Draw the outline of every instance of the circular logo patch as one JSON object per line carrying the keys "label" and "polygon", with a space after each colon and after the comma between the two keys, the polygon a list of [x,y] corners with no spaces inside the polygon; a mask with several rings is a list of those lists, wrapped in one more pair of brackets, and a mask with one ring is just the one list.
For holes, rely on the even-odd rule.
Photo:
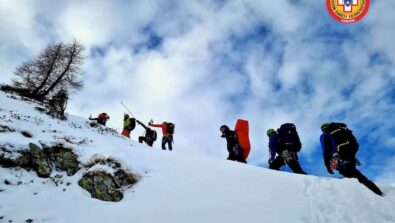
{"label": "circular logo patch", "polygon": [[342,23],[354,23],[360,20],[365,16],[368,11],[370,3],[370,0],[326,0],[327,8],[332,17],[336,20]]}

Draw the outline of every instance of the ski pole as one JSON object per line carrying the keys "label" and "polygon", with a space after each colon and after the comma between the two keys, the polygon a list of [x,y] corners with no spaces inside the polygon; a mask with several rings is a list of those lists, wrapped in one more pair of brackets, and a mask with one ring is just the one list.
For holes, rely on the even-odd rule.
{"label": "ski pole", "polygon": [[127,111],[133,118],[134,116],[126,106],[122,101],[120,102]]}

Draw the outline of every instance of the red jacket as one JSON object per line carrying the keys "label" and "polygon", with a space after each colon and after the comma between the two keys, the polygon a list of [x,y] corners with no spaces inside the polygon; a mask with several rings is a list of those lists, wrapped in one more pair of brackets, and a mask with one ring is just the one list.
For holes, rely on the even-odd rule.
{"label": "red jacket", "polygon": [[167,125],[166,123],[158,124],[154,124],[150,123],[149,126],[162,128],[162,130],[163,136],[169,135],[167,133]]}

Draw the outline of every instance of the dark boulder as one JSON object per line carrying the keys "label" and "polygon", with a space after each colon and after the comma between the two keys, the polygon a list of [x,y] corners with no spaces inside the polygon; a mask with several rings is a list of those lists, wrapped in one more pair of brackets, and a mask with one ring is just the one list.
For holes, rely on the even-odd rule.
{"label": "dark boulder", "polygon": [[53,160],[56,169],[62,171],[66,171],[67,175],[70,176],[74,175],[79,169],[79,163],[77,157],[77,155],[73,153],[71,149],[64,148],[61,146],[55,146],[52,148],[51,159]]}
{"label": "dark boulder", "polygon": [[120,201],[123,197],[123,193],[119,189],[115,182],[113,177],[109,174],[101,171],[97,171],[95,172],[91,172],[85,173],[79,181],[79,185],[90,193],[92,197],[100,200],[107,201],[111,201],[115,202]]}
{"label": "dark boulder", "polygon": [[33,168],[37,173],[39,177],[46,178],[50,176],[52,170],[51,165],[49,158],[40,147],[32,143],[29,144],[29,145],[31,157],[31,160]]}

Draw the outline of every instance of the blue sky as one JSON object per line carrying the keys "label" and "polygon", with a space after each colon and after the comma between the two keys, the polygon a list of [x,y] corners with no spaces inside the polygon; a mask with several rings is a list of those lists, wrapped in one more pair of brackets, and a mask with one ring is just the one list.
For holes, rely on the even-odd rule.
{"label": "blue sky", "polygon": [[[1,82],[9,83],[16,66],[35,55],[48,44],[77,38],[87,47],[83,78],[85,86],[70,102],[69,112],[86,117],[105,111],[111,115],[110,127],[121,128],[123,110],[120,101],[128,105],[136,117],[145,123],[152,119],[159,122],[166,120],[176,122],[175,150],[194,155],[201,154],[222,159],[226,157],[225,141],[219,137],[218,127],[223,124],[233,126],[238,117],[250,120],[251,138],[253,149],[248,160],[251,164],[265,166],[268,158],[266,128],[278,128],[284,122],[294,122],[297,127],[304,146],[300,155],[303,167],[311,174],[327,176],[322,160],[319,142],[320,124],[325,121],[339,121],[347,123],[360,141],[361,147],[358,156],[362,163],[361,169],[369,177],[381,182],[395,183],[395,132],[393,111],[395,107],[395,68],[395,45],[390,43],[395,39],[395,11],[395,2],[391,0],[372,1],[368,14],[360,22],[350,25],[341,24],[332,19],[326,9],[325,1],[298,0],[258,1],[249,0],[219,1],[210,0],[198,1],[113,1],[107,0],[67,1],[29,0],[19,1],[5,0],[0,2],[0,50]],[[131,136],[135,139],[144,131],[139,127]]]}

